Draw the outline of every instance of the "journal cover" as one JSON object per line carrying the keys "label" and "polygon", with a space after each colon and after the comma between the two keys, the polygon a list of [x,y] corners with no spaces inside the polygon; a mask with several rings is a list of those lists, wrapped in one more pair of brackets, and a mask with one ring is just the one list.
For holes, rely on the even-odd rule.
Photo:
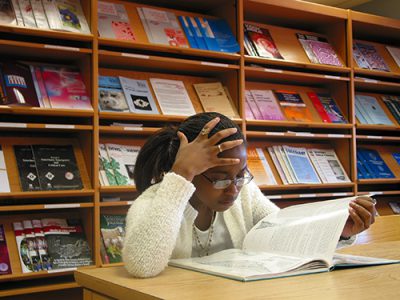
{"label": "journal cover", "polygon": [[3,275],[11,274],[12,272],[10,260],[8,250],[4,227],[1,223],[0,226],[0,276]]}
{"label": "journal cover", "polygon": [[37,168],[42,190],[79,190],[83,188],[79,169],[75,157],[73,145],[32,145],[33,153]]}
{"label": "journal cover", "polygon": [[87,93],[86,87],[84,83],[80,72],[78,69],[65,66],[42,66],[42,74],[46,89],[52,108],[62,108],[85,109],[92,109],[90,98]]}
{"label": "journal cover", "polygon": [[124,112],[129,112],[129,108],[127,103],[125,97],[119,78],[115,76],[103,76],[99,75],[99,111]]}
{"label": "journal cover", "polygon": [[122,262],[122,251],[125,233],[125,223],[126,215],[122,215],[100,214],[100,227],[102,239],[108,258],[110,263]]}
{"label": "journal cover", "polygon": [[246,23],[244,24],[245,32],[253,46],[259,56],[263,57],[272,58],[283,59],[283,58],[278,49],[268,29],[259,27],[255,25]]}
{"label": "journal cover", "polygon": [[240,47],[227,22],[223,19],[205,18],[209,25],[215,37],[220,52],[236,53],[240,51]]}
{"label": "journal cover", "polygon": [[310,112],[303,101],[301,97],[298,93],[291,91],[279,90],[274,91],[287,119],[291,121],[310,122],[312,121],[312,117]]}
{"label": "journal cover", "polygon": [[136,39],[125,8],[123,4],[119,4],[102,1],[98,1],[98,29],[100,37],[131,41],[135,41]]}
{"label": "journal cover", "polygon": [[370,68],[370,69],[383,71],[390,72],[390,70],[383,58],[375,47],[374,45],[360,42],[355,42],[355,45],[359,50],[367,62]]}
{"label": "journal cover", "polygon": [[4,86],[6,97],[6,101],[2,101],[6,105],[24,105],[28,106],[39,107],[39,102],[36,93],[34,85],[29,66],[20,63],[14,62],[5,61],[1,62],[0,67],[4,82]]}
{"label": "journal cover", "polygon": [[32,147],[29,145],[14,145],[13,147],[18,169],[20,182],[22,191],[37,191],[41,190],[40,182],[36,164],[33,154]]}
{"label": "journal cover", "polygon": [[4,154],[3,149],[2,151],[2,147],[0,144],[0,193],[9,192],[10,192],[10,188],[7,171]]}

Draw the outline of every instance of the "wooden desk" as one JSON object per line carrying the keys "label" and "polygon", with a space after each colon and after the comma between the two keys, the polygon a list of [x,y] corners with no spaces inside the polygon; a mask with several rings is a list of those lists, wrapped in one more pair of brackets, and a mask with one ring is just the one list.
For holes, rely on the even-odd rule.
{"label": "wooden desk", "polygon": [[[75,280],[84,287],[84,300],[129,299],[219,299],[307,299],[362,299],[400,299],[400,264],[338,270],[332,272],[252,282],[241,282],[173,267],[169,267],[157,277],[148,279],[134,279],[125,271],[124,267],[116,267],[80,270],[75,272]],[[400,259],[400,241],[392,241],[357,245],[340,251],[344,253],[365,255],[389,258]]]}
{"label": "wooden desk", "polygon": [[400,215],[391,215],[389,216],[385,216],[377,217],[375,223],[367,230],[358,235],[356,242],[356,244],[362,244],[374,242],[374,243],[378,242],[395,241],[400,241]]}

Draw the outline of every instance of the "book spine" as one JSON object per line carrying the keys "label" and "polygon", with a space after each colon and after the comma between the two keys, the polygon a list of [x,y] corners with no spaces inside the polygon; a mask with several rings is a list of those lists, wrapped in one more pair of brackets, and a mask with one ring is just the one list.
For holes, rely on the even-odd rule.
{"label": "book spine", "polygon": [[324,108],[319,99],[317,94],[313,92],[308,92],[307,94],[319,114],[321,118],[324,123],[332,123],[331,119],[330,118]]}
{"label": "book spine", "polygon": [[278,159],[274,149],[273,147],[269,147],[267,148],[273,162],[284,185],[285,183],[285,185],[289,184],[289,182]]}
{"label": "book spine", "polygon": [[38,27],[35,20],[32,9],[32,6],[30,0],[18,0],[24,22],[25,27],[29,27],[36,28]]}
{"label": "book spine", "polygon": [[38,28],[43,29],[49,29],[49,26],[45,12],[43,7],[42,0],[30,0],[32,7],[33,14]]}

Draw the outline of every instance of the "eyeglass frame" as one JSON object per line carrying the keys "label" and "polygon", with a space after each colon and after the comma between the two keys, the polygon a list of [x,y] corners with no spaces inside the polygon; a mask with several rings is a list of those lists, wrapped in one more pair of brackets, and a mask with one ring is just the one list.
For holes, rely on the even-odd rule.
{"label": "eyeglass frame", "polygon": [[[248,169],[245,170],[249,176],[237,177],[234,179],[227,179],[213,180],[207,176],[203,173],[200,174],[209,181],[213,186],[213,188],[218,189],[225,189],[229,187],[230,185],[234,184],[236,188],[237,187],[242,187],[247,184],[251,182],[254,178],[254,177]],[[222,182],[223,181],[229,181],[229,184],[224,187],[216,187],[216,183],[218,182]],[[237,184],[238,180],[243,180],[247,179],[248,177],[249,179],[246,183],[242,183],[244,184],[239,186]]]}

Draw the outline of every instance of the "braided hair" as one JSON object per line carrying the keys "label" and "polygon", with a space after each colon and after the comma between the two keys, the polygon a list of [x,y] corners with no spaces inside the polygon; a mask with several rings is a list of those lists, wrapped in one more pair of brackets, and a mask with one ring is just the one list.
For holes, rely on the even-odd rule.
{"label": "braided hair", "polygon": [[185,135],[189,143],[195,139],[206,124],[217,116],[221,119],[211,131],[208,136],[210,137],[221,130],[231,128],[238,128],[237,132],[219,141],[218,144],[222,143],[226,141],[231,141],[244,138],[243,134],[239,126],[226,116],[216,112],[206,112],[197,114],[189,117],[178,126],[168,126],[160,130],[148,139],[139,152],[135,166],[134,173],[134,179],[137,190],[141,193],[153,184],[161,181],[165,173],[170,171],[174,163],[180,145],[180,141],[177,132],[180,131]]}

